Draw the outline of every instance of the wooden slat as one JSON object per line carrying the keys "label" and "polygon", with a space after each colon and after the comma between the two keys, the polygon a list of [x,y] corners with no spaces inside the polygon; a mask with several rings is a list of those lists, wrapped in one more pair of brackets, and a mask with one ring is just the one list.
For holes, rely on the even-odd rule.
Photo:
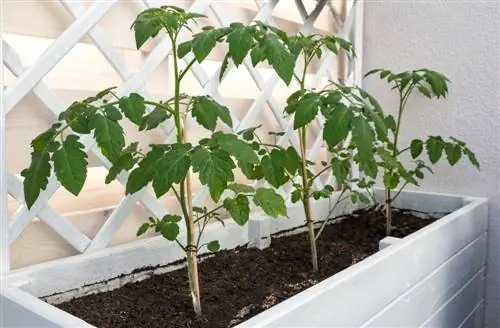
{"label": "wooden slat", "polygon": [[[381,309],[426,277],[438,267],[473,241],[486,232],[488,217],[488,206],[484,200],[478,200],[426,227],[402,241],[371,256],[328,279],[291,298],[238,326],[240,328],[257,326],[261,327],[297,325],[318,326],[340,326],[358,327],[378,313]],[[447,197],[434,194],[437,199]],[[352,316],[354,308],[356,315]],[[377,295],[375,300],[372,295]]]}
{"label": "wooden slat", "polygon": [[[400,296],[367,322],[362,325],[363,328],[368,327],[397,327],[404,326],[417,327],[421,325],[445,304],[454,297],[454,294],[461,290],[471,278],[484,269],[486,263],[487,245],[487,238],[486,232],[437,268],[409,290]],[[457,315],[463,316],[466,313],[457,313]],[[474,309],[470,307],[469,312]]]}
{"label": "wooden slat", "polygon": [[[6,135],[6,126],[5,103],[3,83],[4,71],[4,65],[0,65],[0,70],[0,276],[2,276],[10,271],[9,237],[9,230],[8,211],[7,207],[8,203],[8,196],[6,176],[7,172],[6,149],[7,142]],[[0,55],[0,63],[3,63],[3,51]],[[0,37],[2,33],[2,26],[0,26]]]}
{"label": "wooden slat", "polygon": [[[71,15],[56,1],[25,0],[21,2],[11,1],[4,1],[2,9],[2,24],[6,33],[11,33],[36,36],[46,38],[55,38],[62,34],[72,23]],[[119,48],[133,50],[135,49],[135,41],[132,33],[126,33],[130,28],[136,14],[146,7],[139,1],[129,1],[119,0],[99,23],[100,27],[108,33],[113,44]],[[291,7],[289,1],[281,1],[273,16],[279,25],[291,31],[298,30],[302,22],[299,14],[293,3]],[[243,21],[249,16],[254,16],[258,9],[252,1],[236,1],[227,0],[219,2],[231,13],[234,20]],[[329,14],[325,11],[319,17],[315,25],[319,32],[326,33],[334,32],[333,27]],[[176,0],[176,4],[186,8],[193,2],[191,1]],[[84,35],[80,42],[92,43],[92,39]],[[151,49],[156,45],[153,41],[145,46],[146,50]],[[304,0],[309,7],[314,6],[314,0]],[[87,7],[92,2],[86,2]]]}

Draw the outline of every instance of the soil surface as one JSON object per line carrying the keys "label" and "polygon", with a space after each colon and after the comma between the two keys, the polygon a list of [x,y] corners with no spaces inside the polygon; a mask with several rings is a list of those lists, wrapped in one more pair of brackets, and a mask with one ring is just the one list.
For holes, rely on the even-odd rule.
{"label": "soil surface", "polygon": [[[131,283],[112,291],[86,296],[56,306],[100,328],[119,328],[123,327],[140,328],[170,327],[217,328],[232,327],[247,319],[362,260],[377,251],[379,241],[386,236],[382,216],[366,210],[359,210],[339,223],[327,225],[318,241],[319,271],[314,274],[311,269],[309,243],[306,232],[290,236],[273,238],[271,247],[263,250],[249,249],[243,246],[235,250],[221,251],[214,256],[203,260],[199,266],[202,295],[201,299],[204,314],[202,318],[195,318],[189,294],[186,268],[160,275],[135,283]],[[394,211],[393,224],[396,228],[392,235],[398,237],[406,236],[435,221],[434,219],[424,219],[403,211]]]}

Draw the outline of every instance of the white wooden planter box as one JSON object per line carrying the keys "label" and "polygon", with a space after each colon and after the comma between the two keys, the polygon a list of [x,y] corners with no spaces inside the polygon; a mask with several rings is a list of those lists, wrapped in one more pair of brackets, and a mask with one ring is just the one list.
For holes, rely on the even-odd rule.
{"label": "white wooden planter box", "polygon": [[[484,297],[488,211],[487,199],[418,192],[403,192],[395,203],[397,207],[430,213],[451,212],[432,224],[403,239],[391,238],[381,241],[380,251],[335,275],[240,324],[237,328],[258,327],[424,327],[455,328],[482,327]],[[182,257],[180,250],[160,237],[156,237],[123,246],[57,261],[15,271],[2,282],[0,303],[2,307],[0,327],[94,327],[48,303],[64,301],[73,297],[117,288],[125,283],[146,278],[150,275],[175,269],[165,265]],[[303,217],[301,207],[289,208],[290,220],[269,220],[256,216],[245,229],[229,223],[224,230],[215,225],[207,228],[206,240],[218,238],[222,247],[228,249],[249,243],[257,247],[268,247],[270,234],[302,225]],[[330,201],[315,202],[314,217],[323,217],[328,211]],[[354,205],[347,204],[335,214],[354,211]],[[153,268],[140,271],[135,270],[148,266]]]}

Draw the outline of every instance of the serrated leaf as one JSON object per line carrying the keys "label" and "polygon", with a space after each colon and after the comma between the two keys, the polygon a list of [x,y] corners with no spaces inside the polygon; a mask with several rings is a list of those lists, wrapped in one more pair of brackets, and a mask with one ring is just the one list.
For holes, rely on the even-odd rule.
{"label": "serrated leaf", "polygon": [[94,136],[99,147],[104,156],[112,163],[115,163],[118,159],[125,145],[124,132],[122,127],[116,122],[107,118],[100,114],[96,114],[92,116],[89,125],[94,131]]}
{"label": "serrated leaf", "polygon": [[219,81],[222,81],[222,79],[228,67],[229,63],[229,58],[230,58],[229,54],[226,54],[223,61],[221,65],[219,76]]}
{"label": "serrated leaf", "polygon": [[208,186],[212,199],[217,202],[225,189],[227,188],[228,183],[234,181],[234,175],[232,171],[236,166],[227,152],[217,149],[210,151],[201,147],[196,147],[192,154],[192,164],[194,173],[199,172],[199,178],[201,183]]}
{"label": "serrated leaf", "polygon": [[340,142],[346,138],[349,132],[351,122],[354,116],[352,109],[345,107],[340,107],[333,110],[330,115],[327,119],[323,131],[323,138],[326,142],[329,147],[334,147]]}
{"label": "serrated leaf", "polygon": [[31,154],[31,159],[30,166],[22,171],[20,175],[24,177],[23,186],[24,196],[27,207],[30,209],[39,196],[40,192],[46,188],[48,183],[48,179],[51,171],[51,166],[49,162],[50,156],[47,151],[40,152],[35,150]]}
{"label": "serrated leaf", "polygon": [[243,184],[237,183],[233,183],[228,185],[227,189],[229,189],[235,192],[236,193],[251,193],[255,192],[255,188],[254,188],[251,186]]}
{"label": "serrated leaf", "polygon": [[399,183],[399,175],[398,175],[394,173],[388,172],[386,173],[385,173],[383,178],[384,186],[389,189],[391,190],[397,187]]}
{"label": "serrated leaf", "polygon": [[161,229],[161,233],[163,237],[170,241],[172,241],[176,240],[177,236],[178,236],[180,231],[179,227],[177,223],[170,222],[168,223],[162,224]]}
{"label": "serrated leaf", "polygon": [[164,153],[164,150],[159,148],[154,148],[147,153],[145,157],[141,159],[138,163],[138,167],[132,171],[127,181],[126,188],[126,194],[133,194],[145,187],[153,178],[156,170],[156,165]]}
{"label": "serrated leaf", "polygon": [[249,202],[246,196],[240,195],[233,199],[232,198],[228,198],[224,200],[223,205],[228,211],[233,219],[238,225],[243,226],[249,219],[249,215],[250,211]]}
{"label": "serrated leaf", "polygon": [[258,206],[262,208],[265,213],[274,218],[281,216],[287,216],[287,211],[284,199],[271,188],[258,188],[253,198],[253,202]]}
{"label": "serrated leaf", "polygon": [[149,223],[143,223],[139,228],[136,233],[136,235],[137,237],[144,234],[145,233],[146,233],[150,226]]}
{"label": "serrated leaf", "polygon": [[259,164],[259,159],[254,149],[250,145],[233,134],[226,134],[222,132],[217,132],[213,134],[213,139],[215,139],[220,148],[236,158],[239,165],[252,164]]}
{"label": "serrated leaf", "polygon": [[378,139],[382,141],[388,141],[387,134],[388,136],[388,131],[384,121],[384,118],[379,114],[367,108],[366,112],[371,120],[373,121],[377,135]]}
{"label": "serrated leaf", "polygon": [[192,44],[192,51],[195,56],[196,60],[201,63],[210,53],[216,45],[218,38],[225,34],[219,29],[211,28],[209,29],[205,29],[201,32],[197,34],[193,37]]}
{"label": "serrated leaf", "polygon": [[442,139],[439,137],[429,137],[429,138],[426,143],[427,152],[431,163],[434,164],[439,161],[440,157],[441,158],[444,147],[444,143]]}
{"label": "serrated leaf", "polygon": [[79,194],[83,187],[87,174],[87,154],[81,149],[84,149],[84,145],[79,142],[78,136],[69,134],[63,142],[61,147],[53,153],[52,159],[54,163],[54,167],[57,178],[63,187],[76,196]]}
{"label": "serrated leaf", "polygon": [[239,66],[243,61],[252,47],[254,43],[252,32],[252,30],[246,27],[242,26],[232,30],[227,36],[226,42],[229,44],[229,52],[236,66]]}
{"label": "serrated leaf", "polygon": [[113,165],[109,170],[108,174],[105,179],[105,183],[108,184],[115,179],[122,170],[126,171],[130,169],[138,162],[139,158],[134,157],[133,155],[137,150],[138,142],[134,142],[125,149],[123,151],[118,160]]}
{"label": "serrated leaf", "polygon": [[293,76],[294,66],[295,68],[295,56],[287,50],[285,46],[279,42],[276,36],[272,34],[269,34],[265,36],[263,43],[264,45],[264,53],[265,57],[269,63],[274,69],[280,78],[284,81],[286,85],[289,85]]}
{"label": "serrated leaf", "polygon": [[230,127],[232,127],[232,121],[229,110],[226,106],[221,105],[214,100],[206,96],[194,97],[192,103],[192,114],[198,123],[204,127],[209,130],[214,131],[217,123],[217,119],[220,119]]}
{"label": "serrated leaf", "polygon": [[166,214],[162,219],[162,221],[167,222],[171,222],[176,223],[182,221],[182,217],[178,215]]}
{"label": "serrated leaf", "polygon": [[348,176],[350,167],[350,162],[347,160],[341,160],[337,158],[333,158],[335,159],[332,159],[332,172],[336,179],[338,183],[343,185],[345,182]]}
{"label": "serrated leaf", "polygon": [[119,102],[119,106],[123,113],[129,120],[137,125],[140,125],[143,117],[146,111],[144,102],[144,98],[140,95],[136,93],[131,93],[130,96],[120,98]]}
{"label": "serrated leaf", "polygon": [[460,160],[462,153],[460,145],[455,144],[451,143],[446,143],[445,148],[446,153],[449,164],[453,166],[454,165]]}
{"label": "serrated leaf", "polygon": [[301,165],[301,158],[294,147],[290,146],[285,150],[284,154],[285,158],[284,159],[284,165],[286,169],[292,176],[300,169]]}
{"label": "serrated leaf", "polygon": [[431,94],[428,89],[423,86],[419,86],[418,89],[420,92],[421,93],[428,98],[431,98]]}
{"label": "serrated leaf", "polygon": [[172,144],[171,149],[164,153],[158,161],[157,161],[152,185],[156,195],[159,198],[169,191],[174,183],[181,183],[188,173],[191,164],[190,153],[192,148],[191,144],[187,143],[185,144]]}
{"label": "serrated leaf", "polygon": [[293,204],[297,203],[301,198],[302,195],[301,190],[297,189],[296,189],[292,191],[291,196],[291,200]]}
{"label": "serrated leaf", "polygon": [[364,119],[359,116],[354,118],[353,119],[353,140],[358,150],[361,161],[365,161],[369,160],[373,158],[373,154],[372,150],[374,138],[374,133],[371,127],[368,122]]}
{"label": "serrated leaf", "polygon": [[277,188],[281,186],[289,180],[285,174],[285,160],[286,158],[283,151],[277,149],[273,149],[270,154],[265,156],[261,159],[261,163],[265,179],[274,187]]}
{"label": "serrated leaf", "polygon": [[148,130],[149,130],[153,129],[157,127],[171,116],[171,114],[163,108],[162,108],[158,106],[151,112],[142,118],[141,122],[139,126],[139,131]]}
{"label": "serrated leaf", "polygon": [[480,165],[477,159],[475,154],[469,149],[465,147],[464,149],[463,147],[463,152],[468,158],[471,163],[478,169],[480,168]]}
{"label": "serrated leaf", "polygon": [[211,252],[216,252],[220,249],[220,245],[219,241],[215,240],[210,242],[207,244],[207,249]]}
{"label": "serrated leaf", "polygon": [[116,121],[121,120],[123,116],[122,115],[118,109],[115,106],[111,105],[106,105],[104,108],[106,117],[110,119],[111,120]]}
{"label": "serrated leaf", "polygon": [[259,63],[265,59],[265,57],[264,53],[265,49],[263,47],[259,46],[255,46],[251,51],[250,53],[252,64],[254,67]]}
{"label": "serrated leaf", "polygon": [[385,119],[385,124],[388,129],[393,131],[393,132],[395,131],[397,127],[396,122],[393,116],[391,115],[387,115]]}
{"label": "serrated leaf", "polygon": [[412,158],[415,159],[422,153],[423,149],[423,141],[418,139],[413,139],[410,145],[410,150]]}
{"label": "serrated leaf", "polygon": [[180,59],[184,57],[191,51],[192,47],[192,43],[191,41],[187,41],[180,44],[179,45],[177,51],[177,55]]}
{"label": "serrated leaf", "polygon": [[309,123],[315,118],[319,111],[319,107],[321,103],[321,97],[317,94],[311,93],[299,100],[295,105],[294,128],[295,130],[305,126]]}

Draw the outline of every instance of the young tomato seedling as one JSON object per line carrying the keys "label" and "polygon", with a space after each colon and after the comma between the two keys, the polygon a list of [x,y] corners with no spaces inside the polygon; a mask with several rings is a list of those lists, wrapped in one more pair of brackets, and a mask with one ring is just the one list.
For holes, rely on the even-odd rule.
{"label": "young tomato seedling", "polygon": [[[231,111],[208,96],[189,96],[181,93],[181,82],[195,62],[202,62],[220,41],[229,43],[229,51],[225,61],[225,68],[229,60],[239,63],[243,60],[241,50],[249,44],[242,35],[243,29],[251,31],[252,42],[262,41],[265,52],[282,51],[291,56],[283,47],[276,47],[273,43],[273,35],[263,35],[260,31],[263,25],[248,27],[235,23],[226,28],[205,27],[189,41],[179,44],[179,35],[182,29],[189,29],[188,23],[205,16],[172,6],[165,6],[145,10],[139,14],[133,24],[137,48],[163,31],[171,42],[173,55],[173,76],[174,94],[169,100],[157,102],[150,101],[135,93],[120,97],[109,87],[95,96],[74,103],[59,116],[59,121],[31,142],[33,150],[29,168],[23,170],[25,199],[28,207],[33,206],[41,191],[46,188],[52,167],[61,185],[73,194],[78,195],[81,191],[87,176],[87,156],[79,135],[71,134],[70,130],[81,135],[92,135],[102,153],[112,165],[104,182],[109,183],[125,172],[130,172],[126,184],[126,194],[130,195],[140,191],[151,183],[158,199],[171,190],[180,205],[180,213],[167,214],[161,218],[152,217],[138,229],[137,236],[152,228],[168,240],[176,242],[186,255],[190,292],[195,313],[201,315],[200,285],[198,277],[197,258],[201,248],[206,246],[209,251],[217,251],[220,246],[217,240],[201,243],[203,232],[210,221],[217,220],[224,224],[218,211],[225,208],[237,224],[244,225],[249,219],[251,202],[273,218],[287,215],[284,199],[271,188],[256,188],[235,182],[235,170],[240,169],[250,180],[255,179],[255,168],[261,165],[259,156],[249,143],[235,134],[215,131],[217,123],[221,122],[232,128]],[[120,123],[125,117],[142,131],[152,130],[173,121],[176,141],[168,144],[150,144],[148,152],[143,152],[135,142],[126,147],[124,131]],[[208,187],[211,198],[217,205],[211,209],[193,206],[190,169],[198,174],[201,184]],[[189,141],[186,123],[191,115],[201,126],[211,131],[212,135],[194,144]],[[179,60],[191,51],[195,56],[182,71],[179,67]],[[185,244],[181,240],[179,224],[183,220],[186,229]],[[279,69],[280,75],[287,77],[288,71]],[[274,64],[279,66],[282,62],[275,59]],[[155,109],[148,112],[150,106]]]}
{"label": "young tomato seedling", "polygon": [[[412,140],[409,145],[400,146],[399,141],[403,117],[408,101],[413,93],[417,92],[430,99],[434,98],[438,99],[445,98],[448,93],[448,85],[449,79],[439,72],[427,69],[420,69],[395,73],[385,69],[375,69],[368,72],[364,77],[379,73],[380,78],[387,81],[398,94],[399,105],[397,109],[396,120],[392,115],[388,115],[385,119],[386,126],[392,133],[382,145],[376,148],[376,152],[380,159],[379,165],[384,171],[383,182],[385,189],[384,213],[386,220],[386,234],[390,235],[393,228],[392,223],[392,205],[394,201],[408,184],[418,185],[417,179],[424,179],[424,170],[434,173],[421,157],[425,148],[430,164],[436,164],[445,155],[448,162],[451,166],[456,165],[463,155],[467,157],[471,164],[479,169],[480,165],[474,153],[467,147],[466,143],[452,136],[447,140],[441,136],[428,136],[426,140],[418,139]],[[407,169],[402,165],[399,157],[409,151],[414,164],[413,169]],[[395,194],[394,191],[402,182],[402,186]],[[373,199],[373,193],[368,190]]]}

